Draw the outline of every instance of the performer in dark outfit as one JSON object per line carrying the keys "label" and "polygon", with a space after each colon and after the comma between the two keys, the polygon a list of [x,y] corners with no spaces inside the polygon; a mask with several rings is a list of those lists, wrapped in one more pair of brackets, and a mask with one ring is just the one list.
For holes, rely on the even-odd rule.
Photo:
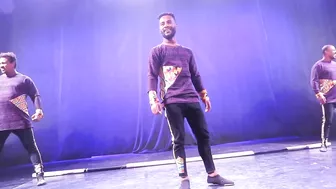
{"label": "performer in dark outfit", "polygon": [[323,58],[315,63],[312,68],[311,73],[311,85],[316,97],[322,105],[322,115],[323,113],[322,122],[321,133],[322,143],[320,151],[325,153],[327,150],[327,144],[329,136],[330,128],[332,124],[335,108],[336,110],[336,86],[335,88],[336,80],[336,63],[334,60],[336,56],[336,50],[334,46],[330,45],[325,45],[322,49]]}
{"label": "performer in dark outfit", "polygon": [[[174,157],[178,168],[179,175],[182,179],[181,188],[189,188],[190,183],[188,177],[186,162],[186,156],[184,146],[184,139],[185,135],[184,124],[184,118],[186,118],[197,140],[199,153],[203,160],[208,177],[206,182],[221,185],[235,185],[232,181],[225,179],[219,175],[216,171],[212,156],[207,125],[204,115],[199,102],[199,96],[206,106],[205,112],[209,111],[211,107],[210,100],[202,83],[201,78],[196,66],[194,55],[190,49],[182,46],[177,43],[175,37],[176,28],[175,17],[172,13],[164,13],[159,16],[160,31],[163,37],[163,42],[151,50],[149,61],[148,80],[149,78],[149,99],[152,112],[157,114],[162,112],[162,104],[164,105],[167,120],[171,131],[172,137]],[[160,96],[163,102],[161,104],[157,96],[158,77],[160,77]]]}
{"label": "performer in dark outfit", "polygon": [[41,185],[45,184],[43,168],[41,157],[40,153],[36,144],[28,111],[26,97],[29,96],[34,103],[36,109],[35,113],[31,117],[33,121],[40,121],[43,117],[43,112],[41,108],[41,101],[39,93],[34,83],[31,78],[16,71],[16,65],[17,59],[14,53],[8,52],[10,53],[0,53],[0,67],[2,74],[0,77],[0,151],[1,151],[8,136],[12,133],[18,137],[29,155],[37,177],[37,185]]}

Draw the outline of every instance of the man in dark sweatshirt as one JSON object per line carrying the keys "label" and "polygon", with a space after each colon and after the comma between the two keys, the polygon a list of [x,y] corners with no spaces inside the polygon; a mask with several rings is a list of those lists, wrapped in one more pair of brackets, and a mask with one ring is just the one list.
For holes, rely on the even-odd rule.
{"label": "man in dark sweatshirt", "polygon": [[334,113],[333,113],[336,107],[336,89],[335,85],[336,81],[336,63],[334,60],[336,57],[336,50],[334,46],[330,45],[325,45],[322,49],[323,58],[315,63],[312,68],[311,73],[311,85],[316,97],[322,106],[322,113],[323,115],[322,120],[322,124],[321,133],[322,143],[320,151],[325,153],[327,150],[327,144],[329,136],[330,127],[332,124]]}
{"label": "man in dark sweatshirt", "polygon": [[40,153],[36,144],[31,123],[27,104],[26,97],[29,96],[34,103],[36,109],[35,113],[31,117],[33,121],[38,121],[42,119],[43,115],[41,107],[41,101],[39,93],[34,83],[31,78],[16,71],[16,65],[17,59],[14,53],[8,52],[10,53],[0,53],[0,67],[2,75],[0,77],[0,151],[1,151],[8,136],[12,133],[18,137],[29,155],[35,171],[37,179],[37,185],[41,185],[45,184],[43,168],[41,157]]}
{"label": "man in dark sweatshirt", "polygon": [[[186,162],[186,156],[184,146],[185,131],[184,126],[184,118],[186,118],[197,140],[198,150],[203,161],[208,175],[207,182],[212,184],[225,185],[235,185],[232,181],[225,179],[219,175],[216,171],[212,156],[207,125],[204,115],[199,102],[199,97],[204,102],[206,112],[210,111],[211,105],[207,92],[204,87],[195,62],[195,57],[190,49],[178,44],[175,38],[176,28],[175,17],[173,13],[164,13],[159,16],[160,31],[163,37],[163,42],[151,50],[149,58],[149,68],[148,72],[149,88],[148,92],[151,109],[153,114],[161,114],[163,109],[165,109],[165,113],[172,136],[173,148],[173,153],[177,166],[179,175],[182,179],[181,188],[189,188],[190,184],[187,171]],[[157,95],[158,77],[160,78],[160,93],[161,103]]]}

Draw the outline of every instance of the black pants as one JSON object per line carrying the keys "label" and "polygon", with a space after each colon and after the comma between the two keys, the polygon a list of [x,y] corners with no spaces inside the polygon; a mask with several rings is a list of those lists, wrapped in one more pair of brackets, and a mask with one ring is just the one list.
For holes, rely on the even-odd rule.
{"label": "black pants", "polygon": [[166,115],[171,132],[172,136],[173,148],[174,156],[178,169],[179,176],[184,177],[188,175],[187,171],[186,162],[186,156],[184,146],[185,133],[184,122],[184,118],[186,118],[197,140],[198,150],[201,157],[204,163],[207,173],[213,173],[215,170],[214,162],[213,161],[209,139],[209,134],[203,111],[201,108],[200,103],[182,103],[180,104],[169,104],[165,106],[166,111]]}
{"label": "black pants", "polygon": [[329,138],[330,127],[331,127],[334,117],[334,111],[336,107],[336,103],[328,103],[323,105],[322,106],[322,121],[321,136],[322,140],[325,140]]}
{"label": "black pants", "polygon": [[41,156],[35,141],[33,130],[34,129],[29,128],[28,129],[24,129],[10,130],[0,131],[0,153],[2,149],[6,140],[11,133],[15,134],[20,140],[24,147],[27,151],[30,157],[30,159],[33,165],[43,164],[42,163]]}

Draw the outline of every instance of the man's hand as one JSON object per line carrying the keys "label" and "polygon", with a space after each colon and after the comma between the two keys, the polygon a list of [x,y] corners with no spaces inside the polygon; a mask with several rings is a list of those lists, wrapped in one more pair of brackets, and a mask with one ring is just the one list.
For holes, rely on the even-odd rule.
{"label": "man's hand", "polygon": [[207,97],[207,98],[203,100],[203,102],[205,105],[205,112],[209,112],[211,108],[211,103],[209,97]]}
{"label": "man's hand", "polygon": [[204,90],[199,93],[199,94],[203,103],[205,104],[205,112],[209,112],[211,108],[211,103],[206,90]]}
{"label": "man's hand", "polygon": [[157,114],[162,114],[162,105],[158,102],[154,102],[156,103],[151,104],[151,109],[152,113],[156,115]]}
{"label": "man's hand", "polygon": [[325,104],[326,103],[326,99],[323,93],[318,93],[317,92],[316,97],[321,104]]}
{"label": "man's hand", "polygon": [[162,114],[162,106],[159,101],[156,94],[156,91],[149,91],[148,96],[149,94],[149,100],[151,108],[152,113],[155,114]]}
{"label": "man's hand", "polygon": [[37,122],[41,120],[43,117],[43,113],[42,109],[36,109],[35,114],[33,114],[31,118],[32,118],[32,120]]}

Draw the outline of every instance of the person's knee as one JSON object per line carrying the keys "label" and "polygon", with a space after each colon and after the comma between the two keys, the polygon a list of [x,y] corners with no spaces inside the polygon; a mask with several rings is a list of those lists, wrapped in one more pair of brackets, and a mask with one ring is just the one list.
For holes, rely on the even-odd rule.
{"label": "person's knee", "polygon": [[209,145],[210,143],[210,142],[209,138],[202,138],[197,140],[197,144],[202,145]]}
{"label": "person's knee", "polygon": [[37,153],[38,151],[38,150],[37,146],[35,142],[25,145],[25,149],[26,149],[28,153]]}
{"label": "person's knee", "polygon": [[210,140],[210,136],[208,131],[207,130],[203,130],[203,131],[195,133],[195,134],[197,141],[205,141],[205,142]]}
{"label": "person's knee", "polygon": [[173,144],[176,146],[183,146],[184,145],[184,141],[180,140],[174,140]]}
{"label": "person's knee", "polygon": [[326,119],[324,120],[324,124],[326,127],[330,127],[332,125],[332,121],[334,120],[331,119]]}
{"label": "person's knee", "polygon": [[178,139],[174,139],[173,142],[174,148],[179,148],[184,147],[184,138],[176,138]]}

